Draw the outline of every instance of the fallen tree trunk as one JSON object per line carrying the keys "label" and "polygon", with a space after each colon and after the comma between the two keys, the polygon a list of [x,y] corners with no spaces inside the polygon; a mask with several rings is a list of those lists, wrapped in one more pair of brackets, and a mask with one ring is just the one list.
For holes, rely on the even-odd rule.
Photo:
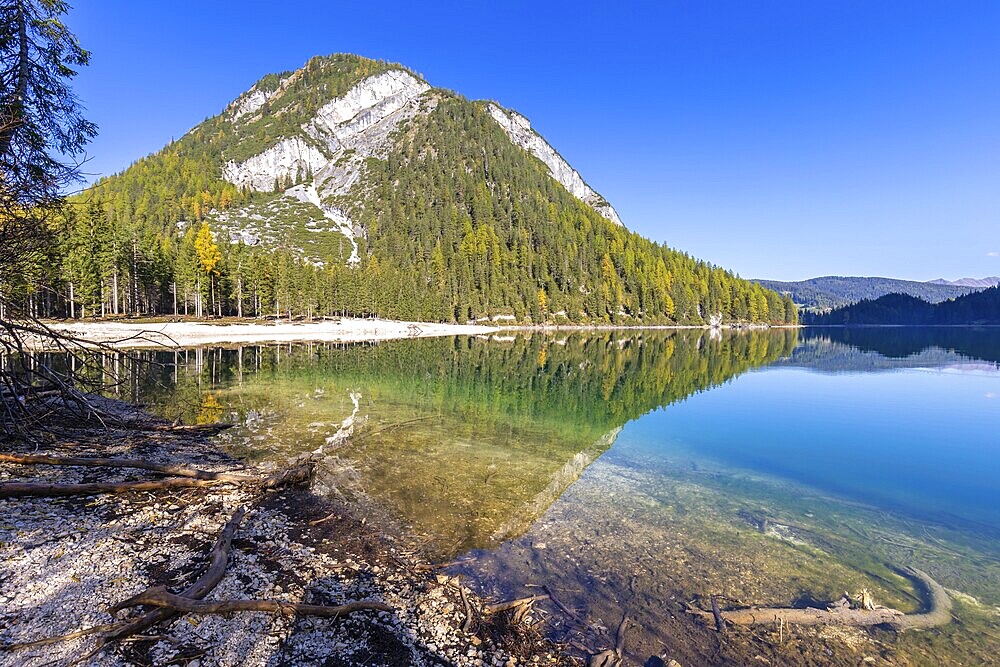
{"label": "fallen tree trunk", "polygon": [[227,483],[219,480],[205,480],[185,478],[168,478],[161,480],[147,480],[112,483],[91,483],[69,484],[10,482],[0,484],[0,498],[25,497],[53,497],[123,493],[138,491],[154,491],[184,488],[198,488]]}
{"label": "fallen tree trunk", "polygon": [[717,621],[718,617],[737,625],[753,625],[785,622],[803,625],[838,625],[856,627],[867,627],[886,624],[898,630],[936,627],[950,622],[952,603],[945,590],[925,572],[914,568],[905,568],[902,572],[911,578],[924,595],[928,611],[909,615],[895,609],[881,607],[870,610],[851,608],[847,601],[843,600],[826,609],[808,608],[755,608],[721,611],[717,618],[714,613],[690,607],[688,612],[709,621]]}
{"label": "fallen tree trunk", "polygon": [[145,605],[175,610],[180,612],[202,614],[221,614],[239,612],[285,613],[333,618],[363,610],[394,611],[391,607],[381,602],[360,601],[334,606],[287,602],[276,600],[236,600],[204,601],[170,593],[162,586],[146,589],[148,590],[115,606],[119,609],[130,606]]}
{"label": "fallen tree trunk", "polygon": [[64,457],[0,453],[0,463],[10,463],[26,465],[40,465],[94,467],[129,468],[161,473],[178,477],[184,477],[203,480],[213,480],[238,483],[255,481],[259,479],[252,476],[221,472],[210,472],[184,466],[150,463],[142,460],[119,458],[81,457]]}
{"label": "fallen tree trunk", "polygon": [[[10,482],[0,483],[0,498],[23,497],[54,497],[127,493],[137,491],[155,491],[185,488],[199,488],[222,484],[258,484],[264,489],[272,489],[307,481],[312,473],[312,461],[307,461],[262,478],[249,476],[218,473],[216,477],[205,479],[186,477],[174,477],[158,480],[149,480],[68,484],[21,482]],[[205,473],[211,475],[216,473]]]}

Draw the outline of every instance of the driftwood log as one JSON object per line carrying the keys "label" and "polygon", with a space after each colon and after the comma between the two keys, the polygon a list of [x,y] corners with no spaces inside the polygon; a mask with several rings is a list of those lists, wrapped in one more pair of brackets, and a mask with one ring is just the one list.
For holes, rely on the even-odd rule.
{"label": "driftwood log", "polygon": [[721,611],[717,614],[691,607],[688,612],[705,620],[718,622],[719,618],[736,625],[751,625],[781,623],[790,623],[802,625],[836,625],[858,627],[866,627],[885,624],[899,630],[936,627],[950,623],[952,602],[944,589],[926,573],[916,568],[905,568],[900,571],[911,579],[924,596],[926,611],[913,614],[905,614],[899,610],[883,607],[872,609],[853,609],[845,598],[825,609],[811,608],[752,608]]}
{"label": "driftwood log", "polygon": [[52,497],[125,493],[137,491],[151,491],[206,487],[224,483],[216,480],[202,480],[186,478],[169,478],[160,480],[147,480],[112,483],[91,483],[69,484],[10,482],[0,484],[0,498],[27,497]]}
{"label": "driftwood log", "polygon": [[[166,479],[72,484],[17,482],[0,483],[0,498],[19,497],[52,497],[127,493],[137,491],[154,491],[206,487],[221,484],[257,484],[266,490],[307,481],[312,473],[313,463],[310,459],[262,478],[224,473],[211,473],[189,469],[187,477],[170,477]],[[66,465],[70,466],[89,465],[86,463],[57,463],[53,457],[29,457],[44,459],[43,465]],[[164,472],[176,466],[158,466],[150,464],[142,469]],[[116,459],[82,459],[66,459],[76,461],[115,461]],[[104,467],[111,467],[110,465],[90,463]],[[197,473],[206,476],[198,478]]]}
{"label": "driftwood log", "polygon": [[39,465],[122,468],[139,469],[173,476],[204,480],[214,480],[239,483],[257,481],[253,476],[221,472],[210,472],[184,466],[152,463],[147,461],[123,458],[79,457],[64,457],[18,454],[0,453],[0,463],[9,463],[25,465]]}
{"label": "driftwood log", "polygon": [[548,599],[549,595],[545,594],[541,594],[493,604],[485,607],[483,614],[490,615],[516,608],[542,600]]}
{"label": "driftwood log", "polygon": [[[223,528],[212,548],[210,555],[210,563],[200,577],[181,593],[185,598],[198,600],[203,598],[216,587],[222,579],[226,569],[231,549],[232,541],[236,531],[245,516],[246,510],[241,507],[234,514]],[[76,662],[84,663],[101,652],[109,644],[140,633],[177,615],[177,611],[173,609],[157,608],[134,619],[117,624],[110,630],[99,636],[95,647]],[[112,616],[125,607],[120,603],[109,610]]]}
{"label": "driftwood log", "polygon": [[391,607],[383,603],[368,601],[357,601],[335,606],[287,602],[276,600],[230,600],[212,601],[196,600],[181,595],[171,594],[162,586],[148,589],[142,593],[118,604],[116,609],[140,605],[153,606],[187,613],[206,614],[221,614],[237,612],[262,612],[279,614],[283,613],[334,618],[355,612],[367,610],[392,611]]}

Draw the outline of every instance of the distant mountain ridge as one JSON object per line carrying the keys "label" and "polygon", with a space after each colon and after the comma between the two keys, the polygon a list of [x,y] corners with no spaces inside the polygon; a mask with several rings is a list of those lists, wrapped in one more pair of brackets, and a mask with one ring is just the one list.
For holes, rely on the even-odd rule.
{"label": "distant mountain ridge", "polygon": [[[866,299],[871,300],[890,294],[903,294],[921,299],[930,303],[937,303],[958,297],[997,284],[964,284],[965,279],[951,283],[941,280],[925,282],[878,277],[824,276],[805,280],[788,282],[768,280],[754,280],[759,284],[778,293],[789,294],[795,303],[809,309],[825,310],[852,304]],[[1000,282],[997,278],[984,278],[982,283],[992,280]]]}
{"label": "distant mountain ridge", "polygon": [[981,291],[970,293],[949,301],[933,303],[905,294],[892,293],[873,300],[866,299],[854,304],[838,308],[823,314],[803,313],[803,324],[827,325],[1000,325],[1000,287],[992,287]]}
{"label": "distant mountain ridge", "polygon": [[1000,285],[1000,277],[996,276],[992,276],[980,279],[972,278],[964,278],[952,281],[941,278],[929,281],[930,284],[969,287],[980,289],[984,289]]}

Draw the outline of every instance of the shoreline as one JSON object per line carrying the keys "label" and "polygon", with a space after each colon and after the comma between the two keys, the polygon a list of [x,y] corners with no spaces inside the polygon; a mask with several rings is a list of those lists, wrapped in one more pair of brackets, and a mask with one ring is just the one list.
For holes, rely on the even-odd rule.
{"label": "shoreline", "polygon": [[242,321],[224,322],[180,321],[163,322],[121,321],[79,321],[46,323],[48,327],[58,333],[68,334],[91,342],[118,348],[178,347],[230,343],[287,342],[362,342],[457,335],[482,335],[496,332],[500,328],[487,326],[413,322],[380,319],[341,318],[312,322],[292,322],[280,321],[271,323]]}
{"label": "shoreline", "polygon": [[[122,349],[153,348],[171,348],[218,344],[297,342],[365,342],[461,335],[487,335],[502,332],[647,331],[703,330],[710,331],[748,331],[798,329],[804,325],[728,325],[721,327],[706,325],[542,325],[458,324],[380,319],[338,318],[309,322],[231,320],[227,321],[170,321],[90,320],[43,322],[52,331],[97,344]],[[32,338],[27,341],[29,349],[44,349],[46,341]]]}

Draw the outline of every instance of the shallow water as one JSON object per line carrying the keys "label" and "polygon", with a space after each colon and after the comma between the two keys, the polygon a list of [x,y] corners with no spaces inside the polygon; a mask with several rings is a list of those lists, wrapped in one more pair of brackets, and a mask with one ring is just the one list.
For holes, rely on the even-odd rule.
{"label": "shallow water", "polygon": [[[282,345],[150,354],[163,365],[136,370],[126,390],[169,417],[202,422],[226,419],[239,424],[224,435],[231,449],[246,457],[279,459],[304,451],[322,452],[319,491],[372,498],[410,525],[431,555],[439,560],[472,559],[454,569],[496,596],[522,596],[545,586],[582,621],[576,622],[547,602],[553,637],[591,648],[610,643],[623,611],[630,616],[629,658],[637,663],[660,653],[694,665],[761,658],[776,664],[876,661],[974,664],[994,659],[1000,638],[1000,330],[819,329],[713,335],[701,331],[538,334],[397,341],[375,345]],[[776,640],[767,632],[729,634],[723,643],[684,613],[685,602],[703,605],[715,593],[731,604],[790,605],[869,588],[880,603],[916,612],[920,594],[893,568],[919,566],[956,593],[956,622],[942,629],[899,636],[859,631],[809,631]]]}

